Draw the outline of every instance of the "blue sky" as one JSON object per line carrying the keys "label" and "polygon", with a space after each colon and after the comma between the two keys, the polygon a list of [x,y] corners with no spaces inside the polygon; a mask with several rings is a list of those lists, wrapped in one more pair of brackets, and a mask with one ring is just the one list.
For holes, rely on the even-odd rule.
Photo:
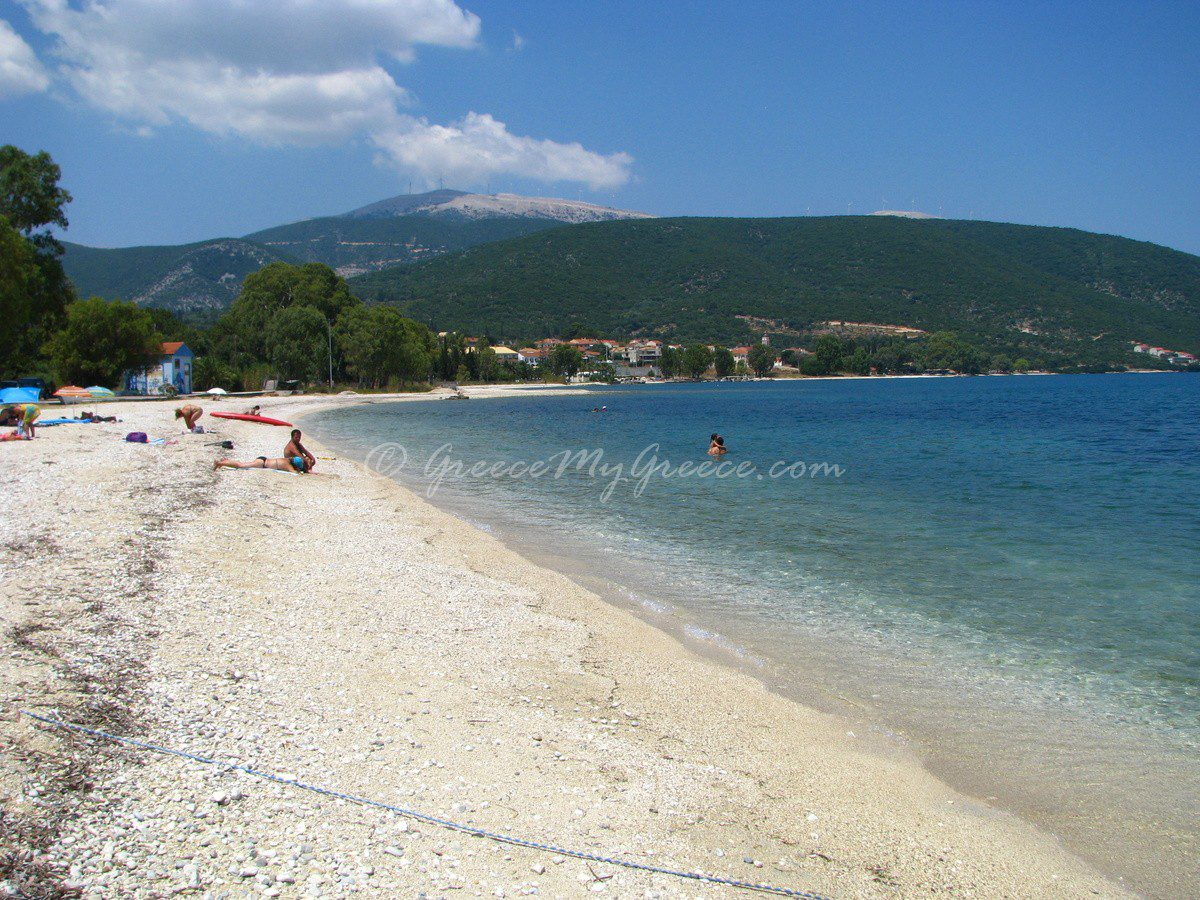
{"label": "blue sky", "polygon": [[111,246],[198,240],[341,211],[397,193],[438,185],[579,198],[664,215],[788,215],[865,213],[882,207],[1118,233],[1200,253],[1200,48],[1200,4],[1006,3],[886,4],[538,2],[460,2],[448,0],[325,0],[277,0],[259,5],[231,0],[87,0],[0,0],[0,141],[53,153],[76,200],[69,209],[71,241]]}

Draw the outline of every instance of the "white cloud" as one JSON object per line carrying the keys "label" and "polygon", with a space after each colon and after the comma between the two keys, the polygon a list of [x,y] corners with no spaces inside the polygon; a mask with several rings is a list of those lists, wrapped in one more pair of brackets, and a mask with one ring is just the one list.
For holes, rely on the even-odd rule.
{"label": "white cloud", "polygon": [[448,0],[86,0],[75,9],[65,0],[22,0],[38,28],[61,37],[65,58],[79,65],[108,61],[117,53],[130,62],[159,59],[215,59],[246,71],[264,70],[289,73],[320,72],[364,66],[378,53],[410,62],[415,44],[468,48],[476,45],[480,30],[479,18]]}
{"label": "white cloud", "polygon": [[579,181],[594,189],[618,187],[628,180],[632,157],[622,152],[606,155],[587,150],[578,143],[562,143],[515,135],[509,132],[505,124],[488,115],[471,112],[460,121],[444,126],[408,116],[398,116],[393,129],[373,135],[373,140],[397,166],[417,172],[431,180],[443,178],[453,184],[477,184],[493,174],[508,173],[548,182]]}
{"label": "white cloud", "polygon": [[[21,0],[38,30],[54,37],[59,76],[85,101],[127,123],[139,133],[182,121],[211,134],[241,136],[262,144],[316,145],[367,137],[384,150],[396,165],[425,176],[474,183],[491,174],[509,173],[552,181],[579,181],[599,188],[624,183],[631,160],[626,154],[600,155],[579,146],[513,135],[491,116],[471,114],[450,126],[433,125],[400,111],[414,101],[383,64],[412,62],[417,44],[469,49],[479,43],[480,19],[448,0]],[[524,42],[514,31],[514,49]]]}
{"label": "white cloud", "polygon": [[524,49],[527,42],[525,38],[514,29],[512,32],[512,41],[509,49],[513,52],[518,52]]}
{"label": "white cloud", "polygon": [[[120,116],[153,126],[164,126],[177,118],[213,134],[240,134],[261,143],[311,145],[349,139],[380,122],[394,118],[396,102],[406,99],[406,92],[380,67],[309,74],[246,73],[217,64],[199,61],[159,61],[141,71],[137,80],[111,78],[109,70],[85,69],[73,73],[71,81],[80,94],[99,107]],[[152,81],[154,91],[144,89]]]}
{"label": "white cloud", "polygon": [[7,21],[0,19],[0,98],[12,97],[45,90],[49,85],[48,75],[32,49]]}
{"label": "white cloud", "polygon": [[240,134],[260,142],[308,144],[344,140],[394,116],[397,103],[408,101],[407,93],[377,61],[380,56],[408,62],[417,43],[473,47],[479,34],[479,19],[448,0],[126,0],[90,0],[76,9],[63,0],[24,0],[34,23],[42,31],[55,36],[62,74],[79,95],[94,106],[141,125],[162,126],[179,120],[216,134]]}

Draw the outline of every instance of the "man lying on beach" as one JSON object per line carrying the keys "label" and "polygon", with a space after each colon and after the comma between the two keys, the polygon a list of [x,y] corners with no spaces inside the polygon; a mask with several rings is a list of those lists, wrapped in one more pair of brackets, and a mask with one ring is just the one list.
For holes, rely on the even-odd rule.
{"label": "man lying on beach", "polygon": [[314,468],[316,460],[314,456],[305,448],[301,442],[302,432],[298,429],[293,429],[290,436],[291,438],[284,450],[284,457],[291,459],[298,457],[302,459],[306,465],[308,472]]}
{"label": "man lying on beach", "polygon": [[175,419],[183,418],[188,431],[191,432],[195,430],[196,423],[203,413],[201,408],[193,404],[187,404],[180,407],[175,410]]}
{"label": "man lying on beach", "polygon": [[223,467],[238,469],[267,469],[304,474],[307,470],[307,465],[303,457],[299,456],[284,458],[274,458],[270,459],[264,456],[259,456],[254,461],[242,462],[230,459],[221,459],[214,462],[213,466],[214,470]]}

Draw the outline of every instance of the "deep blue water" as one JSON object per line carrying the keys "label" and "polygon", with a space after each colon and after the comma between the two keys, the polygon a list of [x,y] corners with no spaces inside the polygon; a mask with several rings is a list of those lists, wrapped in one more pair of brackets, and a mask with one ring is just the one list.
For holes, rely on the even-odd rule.
{"label": "deep blue water", "polygon": [[[1151,740],[1185,754],[1195,753],[1200,717],[1200,375],[837,380],[621,387],[574,395],[377,405],[323,413],[313,422],[323,437],[361,457],[381,442],[399,442],[408,454],[400,479],[428,487],[430,457],[476,462],[560,461],[557,452],[600,449],[605,464],[622,464],[626,476],[649,445],[658,460],[703,462],[712,431],[726,437],[729,463],[754,466],[748,477],[651,477],[639,493],[635,477],[603,495],[613,476],[568,470],[562,477],[447,477],[435,498],[477,522],[611,580],[648,609],[677,610],[695,630],[771,662],[771,672],[809,675],[807,663],[819,657],[826,683],[878,705],[905,709],[891,724],[905,730],[927,724],[943,741],[972,729],[1020,733],[1002,710],[1051,714],[1027,732],[1059,753],[1066,740],[1087,743],[1064,722],[1096,724],[1093,752],[1120,743],[1104,727],[1137,736],[1139,755]],[[771,466],[781,461],[839,465],[843,473],[770,478]],[[1053,784],[1060,775],[1043,753],[1024,747],[1015,763]]]}

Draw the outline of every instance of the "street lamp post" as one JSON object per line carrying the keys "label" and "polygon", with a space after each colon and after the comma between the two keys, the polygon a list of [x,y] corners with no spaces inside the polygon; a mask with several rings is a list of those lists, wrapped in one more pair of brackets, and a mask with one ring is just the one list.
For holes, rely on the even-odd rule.
{"label": "street lamp post", "polygon": [[330,321],[326,319],[328,338],[328,374],[329,386],[332,391],[334,384],[333,379],[332,356],[332,329]]}

